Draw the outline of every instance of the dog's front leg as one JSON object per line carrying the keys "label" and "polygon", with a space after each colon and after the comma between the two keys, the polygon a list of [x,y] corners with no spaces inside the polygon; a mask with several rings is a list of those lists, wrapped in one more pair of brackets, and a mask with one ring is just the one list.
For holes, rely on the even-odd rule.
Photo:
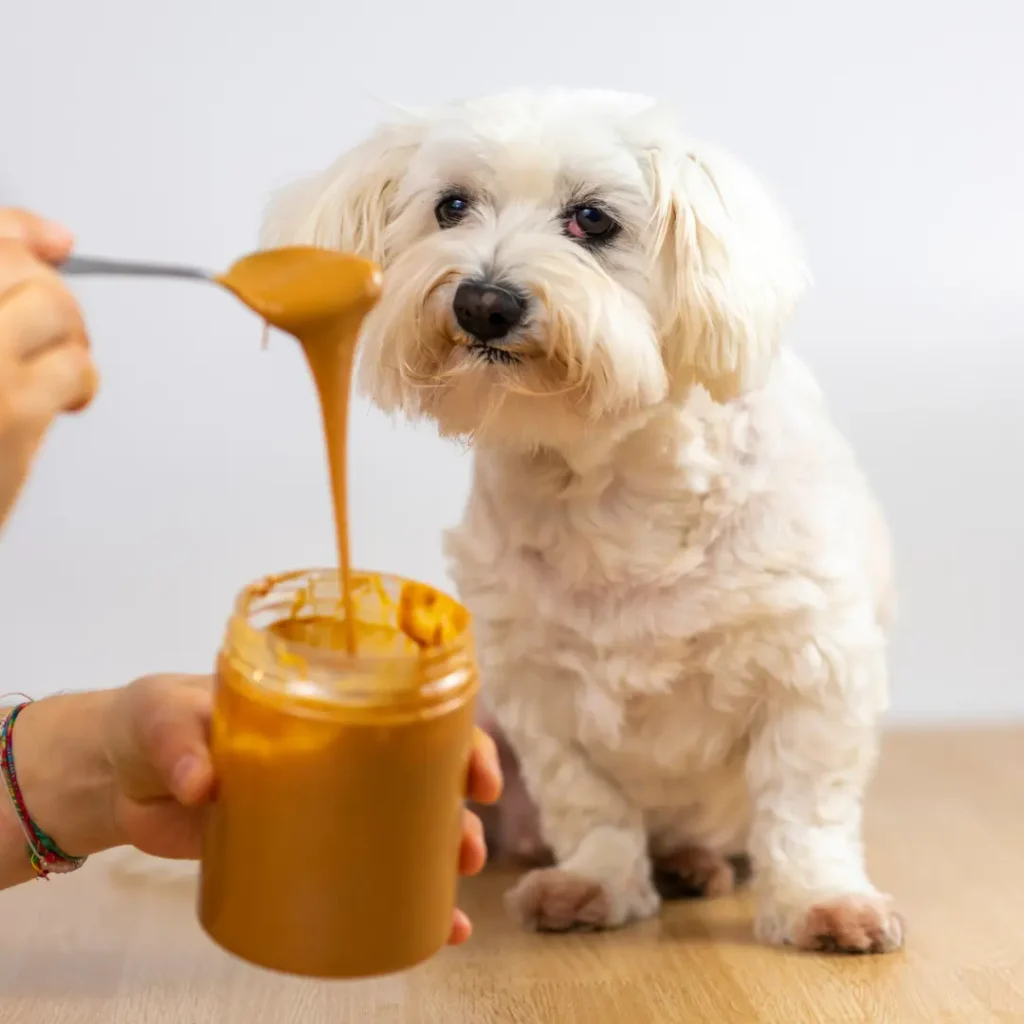
{"label": "dog's front leg", "polygon": [[577,745],[547,737],[516,737],[513,732],[513,742],[518,750],[527,787],[538,806],[544,838],[555,854],[557,867],[531,871],[507,894],[506,902],[511,914],[527,927],[550,931],[612,928],[656,914],[660,902],[651,880],[651,868],[642,816],[612,780],[600,774]]}
{"label": "dog's front leg", "polygon": [[880,694],[884,694],[884,662],[876,651],[853,655],[832,649],[822,651],[813,639],[804,646],[790,679],[776,683],[777,689],[764,703],[762,722],[752,738],[746,771],[755,807],[749,844],[759,898],[757,934],[764,941],[839,952],[886,952],[902,946],[904,925],[887,898],[875,889],[865,871],[861,832],[863,795],[876,759]]}

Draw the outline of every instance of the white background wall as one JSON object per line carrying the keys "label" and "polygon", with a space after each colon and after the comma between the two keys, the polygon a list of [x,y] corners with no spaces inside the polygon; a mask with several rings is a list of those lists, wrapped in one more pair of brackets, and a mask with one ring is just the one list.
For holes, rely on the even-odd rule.
{"label": "white background wall", "polygon": [[[695,129],[743,154],[789,205],[805,237],[818,284],[794,326],[793,339],[818,371],[889,510],[897,541],[904,613],[894,652],[894,716],[901,719],[1024,716],[1021,581],[1024,576],[1024,412],[1019,403],[1024,354],[1024,113],[1024,8],[1018,0],[863,0],[859,3],[629,0],[495,2],[395,0],[387,6],[311,0],[185,0],[164,4],[129,0],[10,0],[0,25],[0,200],[35,207],[73,226],[84,252],[186,260],[221,268],[250,247],[268,189],[327,161],[370,128],[383,100],[432,101],[523,84],[584,84],[647,92],[682,105]],[[314,404],[297,352],[281,337],[261,355],[258,324],[225,295],[191,285],[90,282],[80,288],[106,381],[93,411],[56,429],[0,549],[1,690],[43,691],[116,684],[148,671],[209,667],[234,590],[255,574],[332,559],[329,512]],[[358,408],[353,432],[353,534],[358,562],[444,582],[438,534],[459,515],[469,471],[464,452]]]}

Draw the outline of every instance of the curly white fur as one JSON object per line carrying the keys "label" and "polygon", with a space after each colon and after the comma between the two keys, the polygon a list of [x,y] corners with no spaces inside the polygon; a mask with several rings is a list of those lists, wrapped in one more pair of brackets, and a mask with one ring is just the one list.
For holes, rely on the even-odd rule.
{"label": "curly white fur", "polygon": [[[902,942],[901,923],[864,873],[860,813],[887,698],[886,635],[893,600],[884,522],[810,375],[778,339],[808,279],[791,229],[754,178],[731,157],[686,138],[667,111],[642,98],[595,92],[511,93],[408,116],[276,200],[265,225],[266,243],[301,242],[359,250],[385,267],[385,296],[363,331],[362,381],[383,407],[432,417],[444,434],[471,437],[476,452],[473,485],[463,522],[447,539],[455,581],[475,616],[485,700],[515,747],[559,867],[526,877],[510,898],[514,911],[541,926],[558,916],[544,909],[590,886],[561,924],[615,926],[657,911],[649,858],[692,844],[723,854],[750,851],[759,895],[758,932],[765,940],[844,949],[891,949]],[[460,280],[490,275],[529,296],[529,315],[503,346],[516,358],[506,363],[480,358],[452,317],[452,296]],[[622,230],[603,250],[587,248],[565,231],[567,212],[581,196],[611,212]],[[473,199],[471,212],[460,225],[441,231],[433,208],[452,187]]]}

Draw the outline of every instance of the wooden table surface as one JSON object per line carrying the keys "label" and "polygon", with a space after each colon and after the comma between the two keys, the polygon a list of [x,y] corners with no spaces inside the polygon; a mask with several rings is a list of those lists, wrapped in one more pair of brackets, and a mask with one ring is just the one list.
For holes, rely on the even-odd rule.
{"label": "wooden table surface", "polygon": [[477,934],[472,943],[404,976],[365,983],[310,983],[252,969],[227,957],[204,938],[194,920],[192,883],[134,876],[99,860],[71,878],[32,884],[0,895],[0,1024],[573,1024],[732,1024],[826,1022],[922,1024],[1024,1021],[1024,730],[891,735],[868,810],[868,851],[876,882],[896,895],[909,921],[908,949],[886,957],[845,958],[761,948],[751,941],[751,909],[746,898],[669,906],[658,920],[606,935],[535,936],[520,933],[505,920],[499,896],[512,877],[495,871],[465,886],[463,904],[476,918]]}

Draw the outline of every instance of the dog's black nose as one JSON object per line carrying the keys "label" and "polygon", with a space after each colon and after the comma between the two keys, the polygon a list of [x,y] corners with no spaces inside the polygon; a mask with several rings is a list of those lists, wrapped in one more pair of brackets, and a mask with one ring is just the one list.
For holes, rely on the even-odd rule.
{"label": "dog's black nose", "polygon": [[501,287],[480,282],[464,282],[457,287],[453,302],[453,310],[457,321],[462,330],[479,341],[488,342],[503,338],[522,321],[526,307],[525,300],[513,292]]}

